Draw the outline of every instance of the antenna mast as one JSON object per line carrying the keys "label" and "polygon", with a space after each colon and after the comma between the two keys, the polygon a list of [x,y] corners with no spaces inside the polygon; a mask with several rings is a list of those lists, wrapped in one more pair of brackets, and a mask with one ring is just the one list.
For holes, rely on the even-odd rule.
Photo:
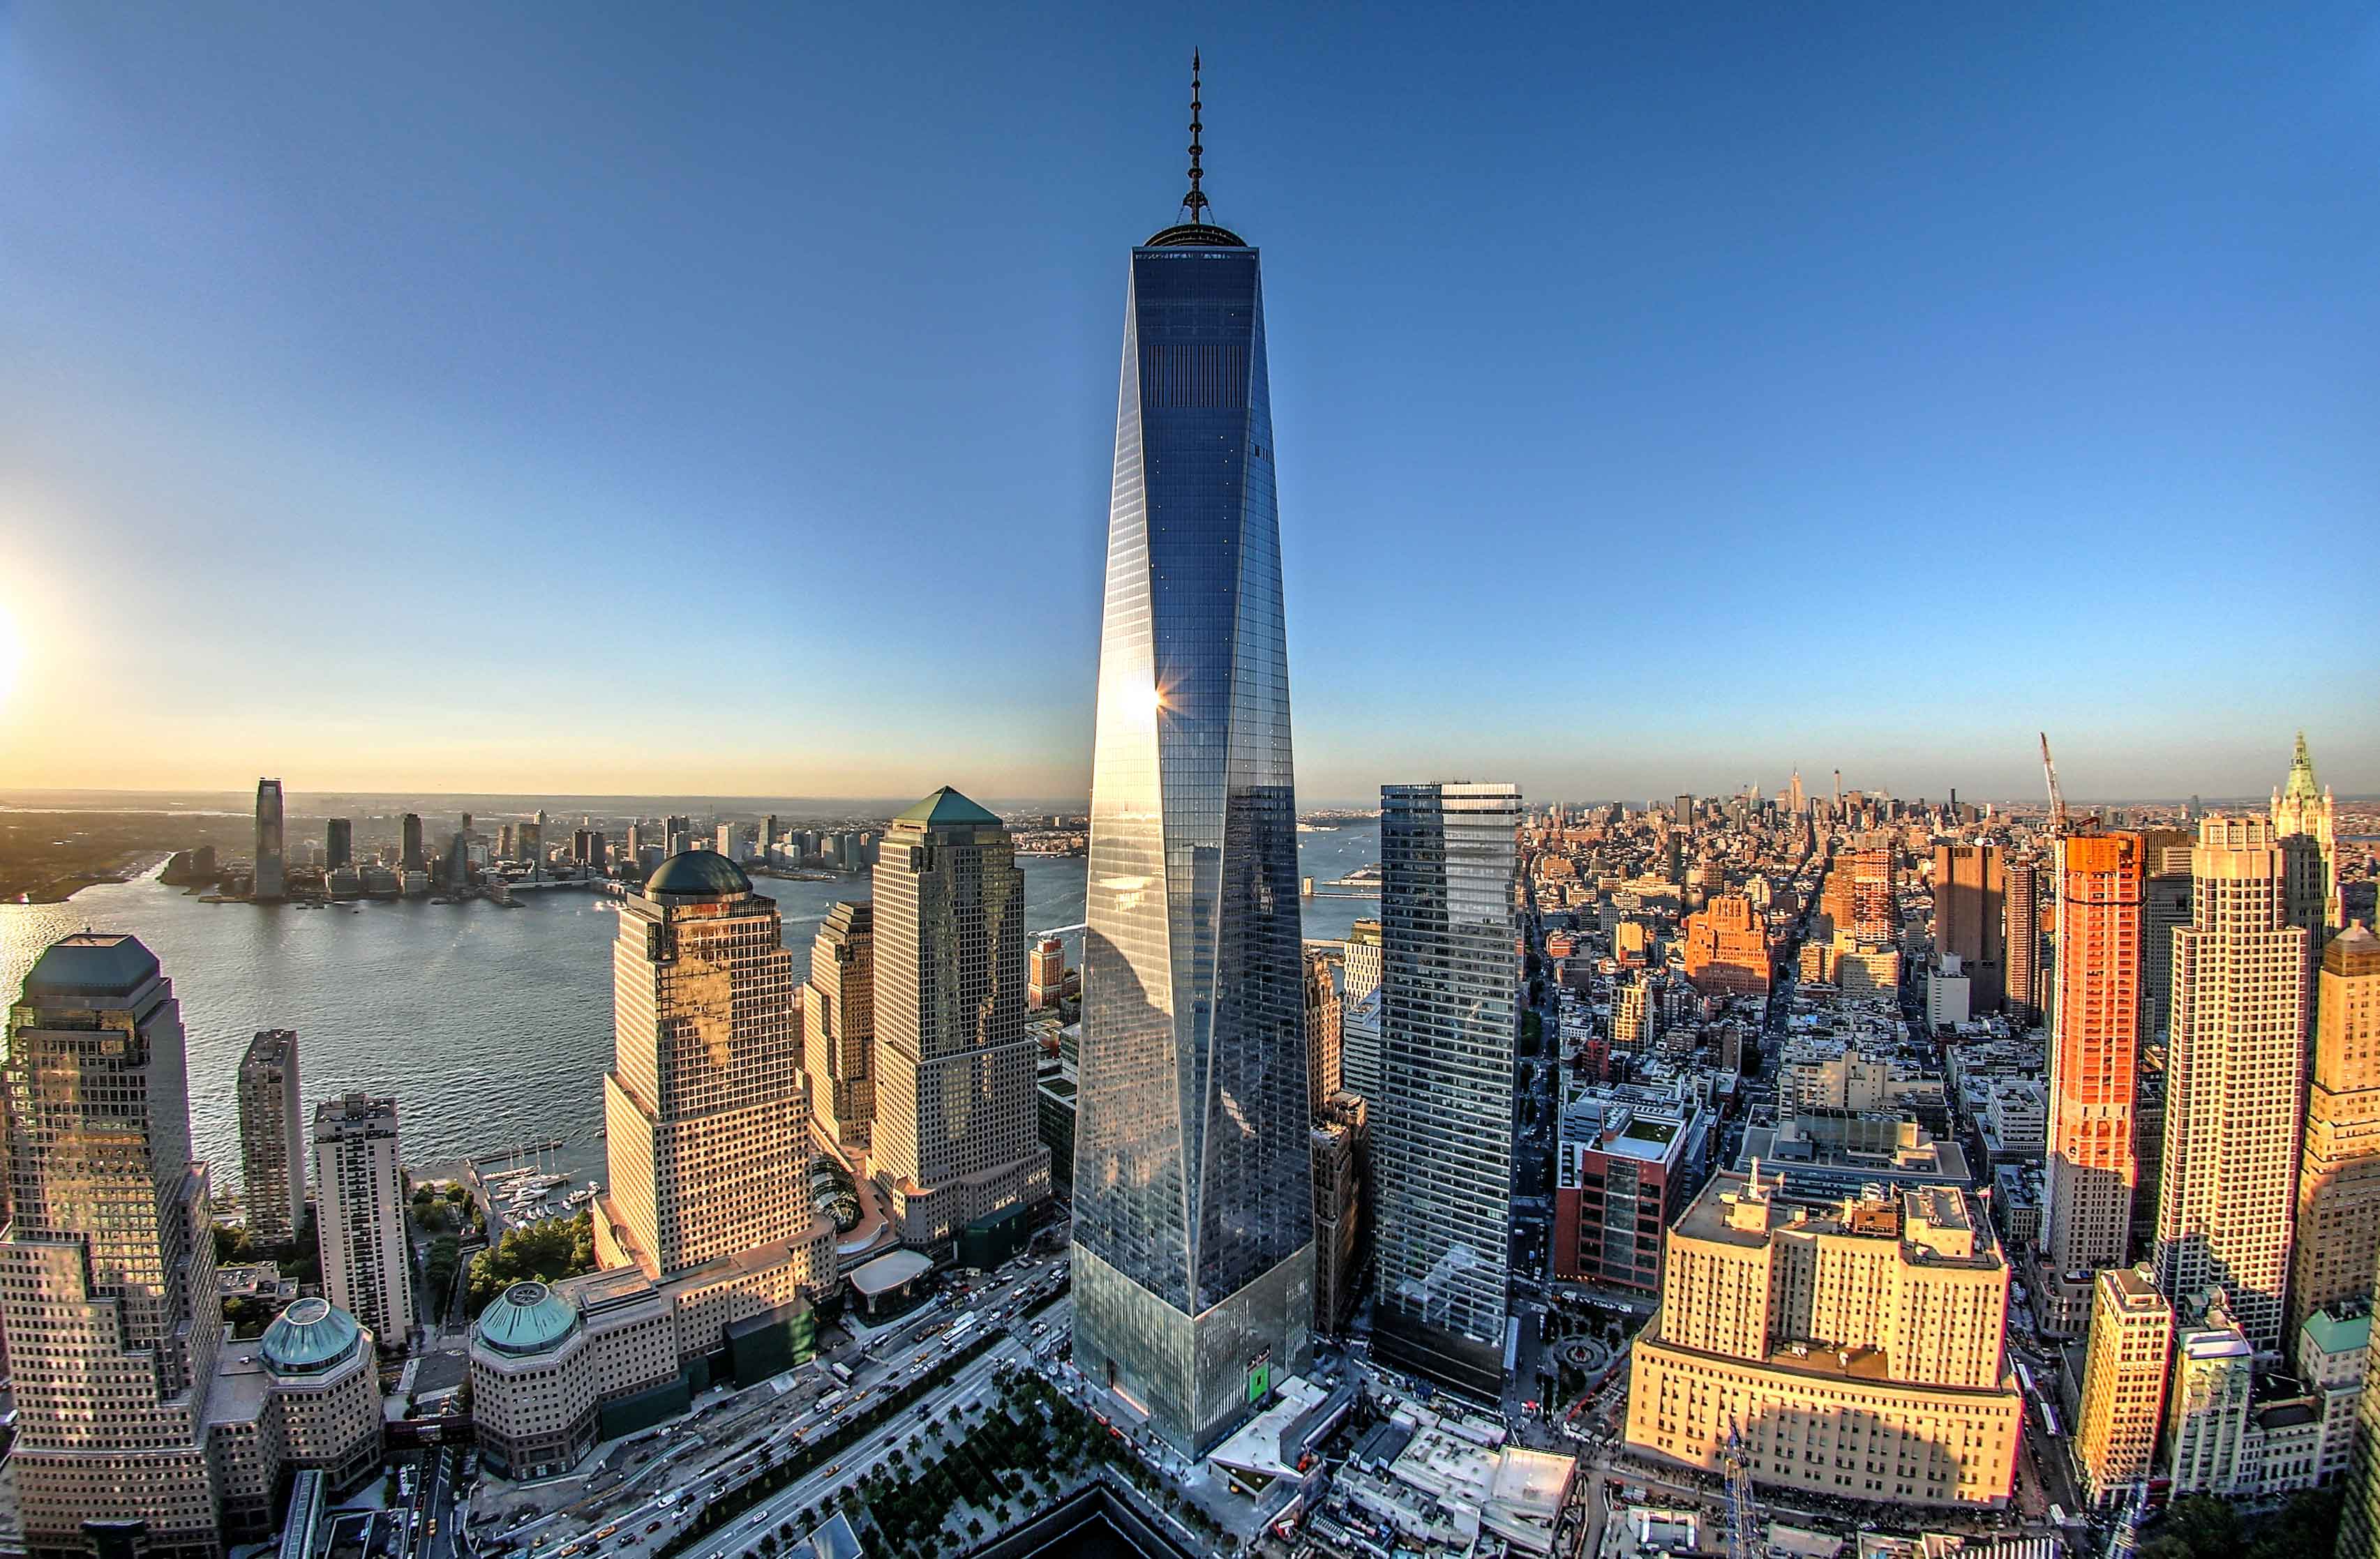
{"label": "antenna mast", "polygon": [[1184,220],[1193,224],[1204,222],[1204,213],[1210,203],[1201,188],[1203,153],[1200,90],[1201,70],[1199,51],[1194,48],[1193,75],[1189,153],[1191,160],[1188,175],[1190,186],[1182,204],[1187,214]]}

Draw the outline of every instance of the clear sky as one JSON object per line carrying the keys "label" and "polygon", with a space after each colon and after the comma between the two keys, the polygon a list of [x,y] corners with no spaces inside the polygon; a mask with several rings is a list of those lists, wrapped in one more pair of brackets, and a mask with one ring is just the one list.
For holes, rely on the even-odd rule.
{"label": "clear sky", "polygon": [[0,3],[0,595],[20,651],[0,719],[0,786],[337,788],[887,795],[949,781],[994,798],[1085,789],[1126,249],[1172,219],[1184,185],[1187,54],[1202,45],[1214,213],[1264,248],[1301,795],[1320,802],[1424,777],[1517,778],[1535,797],[1643,796],[1843,774],[1904,794],[2036,795],[2034,731],[2047,727],[2076,796],[2259,792],[2280,779],[2296,727],[2341,792],[2380,791],[2380,20],[2371,6],[1338,7],[19,5]]}

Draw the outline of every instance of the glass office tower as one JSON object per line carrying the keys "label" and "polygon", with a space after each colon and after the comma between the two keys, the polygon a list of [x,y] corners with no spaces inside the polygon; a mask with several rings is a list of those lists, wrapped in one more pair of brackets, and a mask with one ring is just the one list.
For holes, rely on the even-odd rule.
{"label": "glass office tower", "polygon": [[1375,1358],[1477,1397],[1496,1400],[1503,1380],[1511,1231],[1514,1052],[1522,973],[1515,904],[1521,792],[1510,783],[1387,785],[1382,792],[1382,1077],[1372,1117],[1378,1297],[1374,1323]]}
{"label": "glass office tower", "polygon": [[1075,1187],[1075,1360],[1087,1376],[1145,1412],[1160,1436],[1191,1453],[1208,1448],[1307,1357],[1314,1264],[1300,921],[1284,627],[1258,254],[1231,231],[1205,224],[1195,185],[1186,221],[1133,251],[1123,354],[1096,732]]}

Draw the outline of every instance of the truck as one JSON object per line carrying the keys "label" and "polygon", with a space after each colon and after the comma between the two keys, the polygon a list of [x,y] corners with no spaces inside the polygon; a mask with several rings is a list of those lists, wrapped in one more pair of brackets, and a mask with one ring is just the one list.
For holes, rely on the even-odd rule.
{"label": "truck", "polygon": [[977,1313],[971,1311],[960,1317],[950,1328],[944,1338],[945,1347],[955,1347],[972,1327],[977,1320]]}
{"label": "truck", "polygon": [[842,1386],[848,1386],[854,1379],[854,1372],[845,1364],[840,1361],[833,1361],[829,1364],[830,1372]]}

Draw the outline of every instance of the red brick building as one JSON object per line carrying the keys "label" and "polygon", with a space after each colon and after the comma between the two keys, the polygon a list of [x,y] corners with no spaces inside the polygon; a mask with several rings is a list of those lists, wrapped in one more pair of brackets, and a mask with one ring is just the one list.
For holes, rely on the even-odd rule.
{"label": "red brick building", "polygon": [[1687,977],[1701,993],[1765,996],[1770,988],[1774,952],[1767,925],[1749,899],[1740,895],[1723,895],[1713,899],[1702,909],[1683,921],[1685,966]]}

